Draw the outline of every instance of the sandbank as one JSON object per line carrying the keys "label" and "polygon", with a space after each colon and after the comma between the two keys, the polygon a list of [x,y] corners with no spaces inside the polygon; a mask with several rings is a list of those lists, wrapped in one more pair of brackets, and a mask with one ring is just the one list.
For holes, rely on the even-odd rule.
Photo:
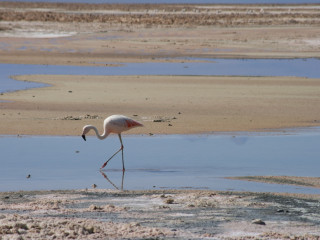
{"label": "sandbank", "polygon": [[0,100],[6,100],[0,103],[2,109],[0,134],[29,135],[80,135],[82,127],[87,124],[93,124],[102,130],[103,119],[112,114],[122,114],[134,118],[143,123],[146,127],[133,129],[130,133],[137,134],[186,134],[209,133],[231,131],[267,131],[286,128],[314,126],[318,126],[320,121],[320,80],[294,77],[224,77],[202,76],[75,76],[53,75],[30,75],[14,77],[22,81],[32,81],[50,84],[50,87],[31,89],[6,93],[0,96]]}

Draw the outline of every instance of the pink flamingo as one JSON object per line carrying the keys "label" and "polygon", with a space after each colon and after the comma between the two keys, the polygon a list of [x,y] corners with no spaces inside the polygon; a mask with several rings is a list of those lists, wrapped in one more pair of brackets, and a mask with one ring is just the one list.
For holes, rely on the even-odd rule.
{"label": "pink flamingo", "polygon": [[96,127],[91,125],[87,125],[83,127],[82,137],[86,142],[86,138],[85,136],[90,130],[94,130],[96,134],[97,137],[101,140],[105,139],[110,133],[114,133],[118,135],[121,145],[120,149],[116,152],[104,163],[100,169],[103,169],[107,164],[115,155],[121,151],[122,151],[122,156],[123,172],[125,171],[123,153],[123,148],[124,148],[121,136],[121,133],[135,127],[140,127],[144,126],[140,123],[132,119],[125,116],[119,115],[112,115],[105,119],[104,121],[103,128],[104,126],[104,131],[102,135],[100,135]]}

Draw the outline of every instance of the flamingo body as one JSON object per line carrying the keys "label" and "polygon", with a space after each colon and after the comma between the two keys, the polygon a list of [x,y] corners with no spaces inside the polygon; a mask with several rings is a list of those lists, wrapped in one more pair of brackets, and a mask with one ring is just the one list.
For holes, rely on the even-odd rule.
{"label": "flamingo body", "polygon": [[132,119],[125,116],[119,115],[112,115],[104,120],[104,127],[108,133],[114,133],[118,134],[131,129],[132,128],[136,127],[143,126],[142,124]]}
{"label": "flamingo body", "polygon": [[135,127],[140,127],[144,126],[140,123],[128,117],[121,115],[111,115],[104,120],[103,129],[104,127],[104,132],[100,135],[96,127],[91,125],[87,125],[83,127],[82,137],[86,142],[86,138],[85,136],[90,130],[94,130],[96,134],[97,137],[101,140],[105,139],[110,133],[118,134],[121,145],[121,148],[113,155],[102,165],[101,169],[105,167],[110,160],[119,152],[122,151],[123,172],[124,171],[125,171],[124,165],[123,154],[123,145],[121,135],[122,132],[129,130]]}

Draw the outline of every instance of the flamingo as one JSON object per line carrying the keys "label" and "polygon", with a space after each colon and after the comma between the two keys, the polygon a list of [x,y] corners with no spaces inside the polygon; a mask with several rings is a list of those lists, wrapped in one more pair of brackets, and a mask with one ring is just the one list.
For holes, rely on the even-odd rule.
{"label": "flamingo", "polygon": [[85,136],[90,130],[94,130],[98,139],[103,140],[111,133],[119,134],[118,135],[121,145],[120,149],[113,154],[102,166],[99,170],[103,169],[114,156],[121,151],[122,151],[122,156],[123,172],[125,171],[123,153],[123,148],[124,148],[121,136],[121,132],[129,130],[135,127],[140,127],[144,126],[140,123],[128,117],[121,115],[112,115],[108,117],[104,120],[103,128],[104,126],[104,131],[102,135],[100,135],[96,127],[91,125],[85,125],[83,128],[82,137],[86,142],[86,136]]}

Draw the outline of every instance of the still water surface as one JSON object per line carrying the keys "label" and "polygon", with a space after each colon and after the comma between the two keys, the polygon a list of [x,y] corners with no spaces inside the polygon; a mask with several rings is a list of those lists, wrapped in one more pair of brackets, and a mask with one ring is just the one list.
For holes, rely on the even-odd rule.
{"label": "still water surface", "polygon": [[127,63],[119,67],[113,67],[73,66],[39,65],[15,64],[0,64],[0,92],[14,91],[29,88],[46,86],[44,84],[16,81],[11,78],[11,76],[18,75],[43,74],[68,75],[204,75],[221,76],[225,75],[232,76],[292,76],[314,78],[320,78],[320,73],[319,69],[320,63],[320,59],[314,58],[306,59],[198,59],[205,62],[183,62],[183,58],[180,63]]}
{"label": "still water surface", "polygon": [[[150,136],[124,136],[126,171],[124,177],[124,189],[203,189],[268,192],[268,191],[283,192],[315,193],[320,195],[320,189],[282,185],[257,183],[225,179],[224,177],[235,176],[270,175],[309,176],[319,177],[320,161],[319,143],[320,139],[320,128],[315,128],[308,132],[299,132],[292,134],[276,134],[272,133],[248,134],[240,133],[220,135],[198,135]],[[94,137],[88,137],[88,141],[84,142],[81,137],[22,137],[6,136],[0,137],[1,154],[0,183],[0,191],[64,189],[78,189],[91,188],[91,184],[96,184],[98,188],[107,189],[121,188],[122,176],[122,169],[121,154],[117,155],[109,164],[103,172],[109,181],[98,171],[104,161],[118,149],[120,144],[117,136],[113,135],[102,142]],[[29,173],[31,178],[26,178]]]}

